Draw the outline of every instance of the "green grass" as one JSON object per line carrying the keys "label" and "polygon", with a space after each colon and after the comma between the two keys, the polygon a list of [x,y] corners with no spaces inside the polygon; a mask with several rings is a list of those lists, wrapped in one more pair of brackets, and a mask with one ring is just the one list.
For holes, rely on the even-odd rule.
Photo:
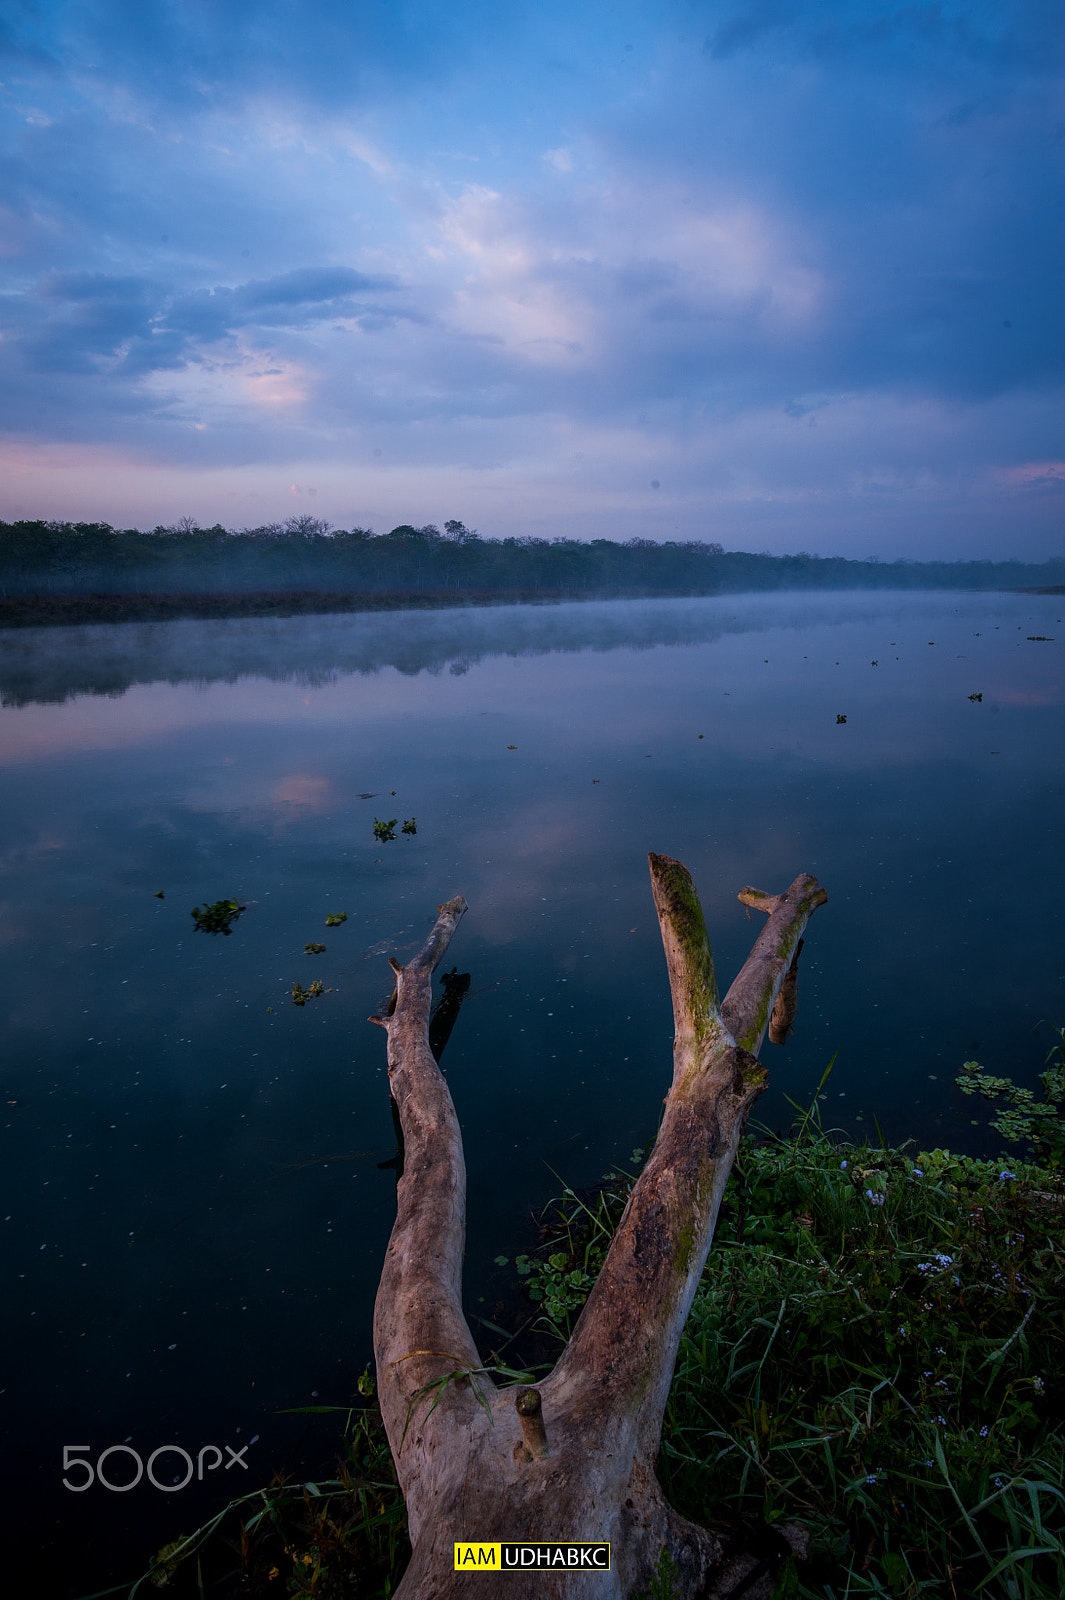
{"label": "green grass", "polygon": [[[734,1169],[709,1260],[683,1339],[664,1426],[658,1473],[673,1504],[696,1521],[762,1545],[772,1524],[797,1519],[810,1531],[810,1560],[784,1566],[777,1593],[822,1600],[878,1595],[903,1600],[1058,1600],[1065,1591],[1065,1339],[1061,1306],[1065,1265],[1065,1183],[1059,1170],[835,1142],[807,1114],[790,1139],[746,1140]],[[325,1484],[282,1486],[231,1508],[226,1561],[218,1563],[221,1516],[210,1540],[196,1534],[179,1553],[171,1593],[197,1593],[194,1553],[210,1568],[203,1592],[249,1595],[387,1597],[407,1559],[404,1510],[373,1403],[349,1414],[338,1475]],[[617,1171],[589,1196],[565,1188],[545,1219],[541,1245],[515,1262],[525,1290],[552,1339],[565,1340],[594,1281],[634,1178]]]}
{"label": "green grass", "polygon": [[711,1522],[722,1504],[764,1523],[795,1516],[812,1528],[812,1559],[795,1592],[815,1595],[974,1596],[1058,1600],[1065,1591],[1065,1394],[1061,1313],[1065,1211],[1037,1169],[1015,1168],[958,1160],[939,1150],[913,1160],[900,1151],[838,1146],[819,1135],[804,1143],[748,1146],[706,1276],[685,1332],[664,1430],[660,1476],[673,1501],[688,1514]]}
{"label": "green grass", "polygon": [[[1065,1591],[1065,1399],[1062,1285],[1065,1268],[1065,1198],[1059,1177],[1039,1168],[835,1143],[809,1122],[795,1139],[745,1143],[732,1177],[707,1269],[685,1331],[664,1427],[659,1475],[673,1504],[695,1520],[735,1535],[738,1525],[753,1534],[782,1519],[799,1519],[811,1532],[810,1560],[785,1574],[783,1592],[804,1596],[976,1597],[1000,1600],[1058,1600]],[[597,1269],[628,1185],[615,1174],[592,1203],[567,1190],[558,1202],[540,1258],[522,1261],[531,1293],[560,1338],[567,1335]]]}
{"label": "green grass", "polygon": [[346,1413],[339,1458],[332,1470],[335,1475],[314,1482],[288,1483],[279,1477],[273,1485],[229,1503],[212,1520],[190,1535],[180,1536],[155,1553],[148,1571],[134,1583],[84,1597],[93,1600],[120,1594],[143,1600],[160,1589],[173,1596],[281,1597],[314,1600],[389,1600],[410,1557],[406,1516],[380,1414],[372,1397],[374,1381],[367,1372],[359,1381],[360,1397],[350,1406],[317,1406],[297,1410]]}

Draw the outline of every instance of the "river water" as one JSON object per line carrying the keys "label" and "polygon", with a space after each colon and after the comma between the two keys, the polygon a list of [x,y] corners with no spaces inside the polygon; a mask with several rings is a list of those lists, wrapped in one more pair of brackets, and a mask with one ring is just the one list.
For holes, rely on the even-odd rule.
{"label": "river water", "polygon": [[[55,1574],[55,1593],[88,1593],[137,1574],[151,1550],[279,1469],[322,1470],[334,1422],[278,1413],[282,1408],[346,1402],[371,1353],[372,1300],[395,1203],[384,1035],[364,1020],[391,988],[386,956],[413,953],[443,899],[461,892],[471,906],[447,957],[471,982],[443,1060],[463,1126],[470,1180],[467,1288],[472,1316],[491,1316],[511,1276],[492,1259],[529,1245],[529,1212],[562,1184],[587,1185],[652,1135],[671,1069],[669,992],[646,871],[649,849],[681,858],[697,879],[724,988],[759,930],[735,898],[746,883],[774,892],[812,871],[830,894],[808,929],[795,1038],[762,1052],[773,1082],[755,1115],[783,1128],[835,1060],[820,1103],[826,1127],[991,1153],[984,1110],[953,1086],[965,1058],[1032,1084],[1065,1012],[1061,596],[857,593],[780,595],[9,631],[1,635],[5,1142],[6,1506],[19,1516],[22,1549]],[[238,1451],[179,1492],[126,1482],[160,1445]],[[231,896],[247,908],[224,937],[196,930],[191,908]],[[62,1465],[64,1445],[93,1464],[113,1445],[101,1485]],[[185,1469],[173,1451],[153,1469],[164,1487]],[[317,979],[326,992],[299,1007],[290,992]],[[376,840],[373,823],[395,819],[396,839]]]}

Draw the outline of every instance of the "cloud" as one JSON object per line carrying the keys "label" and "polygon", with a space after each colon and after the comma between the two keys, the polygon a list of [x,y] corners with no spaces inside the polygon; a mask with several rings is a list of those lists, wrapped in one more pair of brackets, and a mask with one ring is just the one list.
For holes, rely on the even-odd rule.
{"label": "cloud", "polygon": [[760,50],[773,57],[814,57],[836,62],[878,59],[880,66],[910,59],[915,46],[927,56],[941,53],[956,60],[1009,62],[1047,70],[1058,27],[1054,6],[1041,2],[1011,6],[989,3],[954,8],[932,0],[900,5],[896,0],[827,0],[799,6],[791,0],[753,0],[722,20],[704,42],[705,53],[722,60],[743,52]]}
{"label": "cloud", "polygon": [[1000,469],[997,475],[999,481],[1017,490],[1031,492],[1049,492],[1059,494],[1065,491],[1065,460],[1026,462],[1018,465]]}
{"label": "cloud", "polygon": [[113,377],[134,382],[150,372],[171,370],[203,359],[205,349],[244,329],[294,329],[341,318],[376,331],[400,317],[418,317],[416,312],[354,299],[361,291],[391,292],[400,286],[393,277],[366,274],[344,267],[302,268],[276,277],[174,295],[170,287],[153,279],[88,272],[52,272],[22,296],[8,298],[8,346],[20,354],[26,371]]}
{"label": "cloud", "polygon": [[[321,513],[335,522],[473,517],[485,531],[595,529],[595,518],[654,536],[789,505],[837,532],[895,503],[900,541],[922,517],[946,539],[983,492],[1016,508],[999,537],[1045,540],[1054,475],[1028,469],[1057,460],[1062,310],[1055,275],[1051,10],[1042,0],[981,0],[969,7],[768,0],[718,11],[710,31],[686,4],[514,7],[321,3],[294,14],[282,0],[221,0],[213,7],[95,0],[87,6],[18,12],[19,68],[0,107],[0,162],[8,208],[0,252],[0,426],[38,461],[56,444],[154,467],[161,496],[230,471],[251,521],[282,513],[290,482],[316,482]],[[27,466],[18,495],[56,493],[52,478]],[[442,508],[431,501],[433,475],[442,493],[474,497]],[[278,504],[252,506],[254,472]],[[187,507],[165,503],[147,518],[167,522]]]}
{"label": "cloud", "polygon": [[308,268],[292,271],[272,279],[244,284],[234,291],[234,300],[240,306],[249,310],[285,306],[319,306],[327,302],[347,302],[352,295],[372,290],[387,291],[399,287],[394,277],[366,275],[349,268]]}

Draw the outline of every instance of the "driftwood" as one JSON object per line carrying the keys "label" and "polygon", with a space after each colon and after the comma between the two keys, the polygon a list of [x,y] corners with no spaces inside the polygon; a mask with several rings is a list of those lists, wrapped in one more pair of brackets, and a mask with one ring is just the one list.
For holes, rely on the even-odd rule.
{"label": "driftwood", "polygon": [[[390,1085],[403,1135],[396,1213],[376,1303],[374,1337],[380,1405],[407,1507],[413,1555],[395,1600],[504,1595],[510,1600],[626,1600],[649,1591],[664,1551],[671,1559],[676,1594],[712,1600],[766,1594],[772,1577],[752,1554],[726,1555],[715,1535],[684,1520],[666,1503],[654,1473],[662,1420],[684,1325],[705,1264],[723,1192],[751,1108],[768,1075],[756,1058],[767,1029],[782,1042],[795,1014],[795,962],[809,915],[828,898],[813,877],[801,876],[779,897],[744,889],[739,900],[768,914],[768,922],[720,1006],[710,944],[694,883],[682,863],[652,854],[651,875],[670,979],[675,1025],[673,1077],[659,1133],[574,1332],[551,1375],[531,1388],[498,1387],[484,1369],[460,1305],[465,1216],[465,1169],[457,1114],[428,1040],[432,977],[467,906],[460,896],[444,904],[424,948],[405,966],[392,959],[396,987],[388,1014],[370,1019],[387,1030]],[[500,1575],[453,1570],[455,1541],[609,1540],[611,1572],[541,1570]]]}

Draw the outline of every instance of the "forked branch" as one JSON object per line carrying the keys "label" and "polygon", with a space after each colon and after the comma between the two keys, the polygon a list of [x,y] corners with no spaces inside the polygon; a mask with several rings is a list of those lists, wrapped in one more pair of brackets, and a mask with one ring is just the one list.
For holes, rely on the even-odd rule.
{"label": "forked branch", "polygon": [[714,1536],[680,1519],[664,1502],[653,1473],[664,1409],[684,1325],[707,1257],[724,1188],[751,1106],[766,1084],[766,1073],[755,1057],[772,1018],[772,1037],[784,1040],[794,1017],[797,957],[809,915],[828,898],[812,877],[801,876],[779,897],[744,889],[739,898],[767,912],[768,922],[722,1003],[697,890],[686,867],[666,856],[650,856],[652,886],[669,972],[675,1027],[673,1076],[660,1130],[575,1330],[552,1374],[533,1389],[498,1390],[482,1367],[460,1304],[466,1182],[460,1134],[451,1097],[427,1043],[431,978],[467,905],[460,897],[445,904],[422,951],[406,967],[392,961],[397,986],[388,1015],[372,1018],[388,1031],[389,1077],[405,1146],[397,1209],[375,1311],[375,1346],[382,1411],[408,1507],[413,1556],[395,1600],[449,1600],[485,1579],[452,1570],[454,1540],[573,1538],[611,1540],[613,1574],[514,1574],[506,1579],[509,1599],[619,1600],[649,1586],[663,1548],[670,1552],[684,1596],[724,1597],[739,1579],[752,1600],[765,1588],[742,1556],[726,1564]]}

